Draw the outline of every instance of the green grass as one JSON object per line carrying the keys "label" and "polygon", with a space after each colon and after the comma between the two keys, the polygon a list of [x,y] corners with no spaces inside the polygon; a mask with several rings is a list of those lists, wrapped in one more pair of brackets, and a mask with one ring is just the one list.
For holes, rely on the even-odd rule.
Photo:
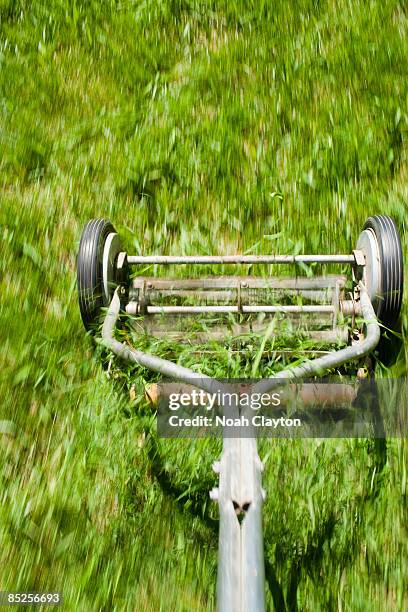
{"label": "green grass", "polygon": [[[109,380],[99,351],[83,333],[76,301],[75,260],[82,227],[91,216],[110,217],[133,253],[348,252],[353,246],[368,214],[391,213],[400,227],[406,254],[408,80],[407,12],[404,2],[320,1],[132,1],[0,0],[0,289],[1,391],[0,589],[62,590],[66,609],[210,610],[214,608],[217,540],[217,511],[207,496],[216,479],[209,466],[219,452],[218,442],[162,441],[154,435],[154,420],[142,394],[144,381],[153,379],[146,371],[115,367]],[[366,441],[263,441],[259,452],[268,459],[264,481],[268,494],[264,517],[270,607],[306,610],[400,610],[408,608],[405,575],[407,548],[406,441],[389,440],[385,445]],[[208,363],[184,354],[183,359],[223,375],[236,375],[243,364],[223,350]],[[391,374],[405,377],[406,343]],[[402,316],[404,339],[408,322],[405,303]]]}

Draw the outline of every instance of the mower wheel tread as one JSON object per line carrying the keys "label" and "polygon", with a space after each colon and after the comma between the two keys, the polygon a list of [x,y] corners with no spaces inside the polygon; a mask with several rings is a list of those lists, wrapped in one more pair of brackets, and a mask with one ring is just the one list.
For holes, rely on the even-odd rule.
{"label": "mower wheel tread", "polygon": [[97,321],[100,313],[100,309],[104,306],[103,291],[103,251],[106,239],[109,234],[116,231],[110,221],[102,218],[90,220],[86,225],[81,236],[77,261],[77,279],[79,306],[82,320],[85,327],[88,330],[92,329]]}
{"label": "mower wheel tread", "polygon": [[403,288],[403,258],[400,238],[398,230],[393,219],[387,215],[375,215],[366,220],[363,230],[369,229],[374,233],[377,240],[382,271],[381,278],[381,300],[379,304],[377,315],[379,319],[385,327],[394,328],[398,321],[402,304]]}

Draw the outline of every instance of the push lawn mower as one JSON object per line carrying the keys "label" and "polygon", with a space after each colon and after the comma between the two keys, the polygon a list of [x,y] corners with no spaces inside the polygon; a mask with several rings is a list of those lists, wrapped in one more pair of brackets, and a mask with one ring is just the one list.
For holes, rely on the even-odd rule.
{"label": "push lawn mower", "polygon": [[[318,345],[333,348],[255,384],[258,391],[269,392],[284,380],[318,376],[349,362],[357,363],[373,352],[384,339],[381,329],[395,329],[400,313],[403,290],[403,259],[399,234],[394,221],[385,214],[367,218],[353,253],[326,255],[270,255],[198,256],[128,255],[123,249],[120,237],[110,222],[103,219],[90,220],[83,230],[78,253],[77,274],[81,318],[87,330],[95,329],[104,312],[102,335],[106,347],[120,358],[143,366],[173,380],[196,384],[201,389],[211,392],[218,381],[172,362],[138,350],[115,339],[115,327],[121,312],[127,314],[138,330],[153,336],[165,336],[176,340],[203,341],[208,337],[217,341],[242,341],[250,334],[263,334],[274,319],[279,321],[279,330],[288,333],[300,332]],[[261,485],[262,463],[258,455],[255,437],[235,438],[224,436],[222,457],[214,468],[219,474],[219,488],[210,495],[218,502],[220,512],[217,599],[218,611],[264,611],[264,566],[261,510],[264,494]],[[253,269],[278,264],[292,265],[297,274],[292,277],[253,276],[207,276],[203,278],[178,278],[138,276],[130,273],[131,266],[181,266],[185,265],[236,266],[251,265]],[[299,271],[315,269],[322,265],[340,266],[350,274],[298,275]]]}

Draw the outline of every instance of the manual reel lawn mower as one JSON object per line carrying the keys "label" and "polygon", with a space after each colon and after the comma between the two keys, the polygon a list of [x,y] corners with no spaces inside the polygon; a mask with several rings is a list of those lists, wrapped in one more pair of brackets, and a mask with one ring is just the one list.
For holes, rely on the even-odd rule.
{"label": "manual reel lawn mower", "polygon": [[[403,258],[399,234],[393,219],[385,215],[368,217],[352,253],[328,255],[269,255],[197,256],[129,255],[123,248],[120,237],[110,222],[101,218],[89,221],[83,231],[78,252],[77,273],[80,313],[86,329],[95,331],[105,308],[102,336],[105,346],[122,359],[141,365],[171,379],[189,384],[195,381],[198,387],[210,392],[217,381],[165,359],[138,350],[115,339],[115,327],[121,312],[126,314],[137,330],[150,335],[192,341],[245,339],[248,335],[264,333],[275,317],[279,322],[278,330],[305,335],[320,346],[332,347],[331,351],[279,372],[273,377],[257,382],[257,391],[268,392],[284,380],[318,376],[349,362],[359,362],[374,351],[385,336],[381,331],[396,329],[401,308],[403,289]],[[220,516],[217,610],[264,610],[264,567],[263,560],[261,463],[254,438],[224,438],[222,456],[216,467],[219,477],[219,489],[211,495],[219,502]],[[297,273],[306,266],[340,266],[349,270],[348,274],[282,277],[262,276],[208,276],[201,278],[179,278],[135,276],[130,274],[131,266],[240,265],[265,266],[279,264],[293,265]]]}

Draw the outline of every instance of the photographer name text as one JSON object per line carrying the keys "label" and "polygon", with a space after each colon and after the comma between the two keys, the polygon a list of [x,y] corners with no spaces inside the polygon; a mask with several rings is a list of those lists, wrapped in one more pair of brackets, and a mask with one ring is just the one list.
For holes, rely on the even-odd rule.
{"label": "photographer name text", "polygon": [[194,417],[180,417],[177,415],[171,415],[168,420],[170,427],[192,427],[196,428],[211,427],[248,427],[251,425],[254,427],[267,427],[275,429],[279,427],[283,428],[299,427],[302,426],[301,419],[297,418],[290,419],[286,417],[272,418],[261,415],[254,415],[249,418],[244,415],[237,417],[218,416],[213,417],[198,415]]}

